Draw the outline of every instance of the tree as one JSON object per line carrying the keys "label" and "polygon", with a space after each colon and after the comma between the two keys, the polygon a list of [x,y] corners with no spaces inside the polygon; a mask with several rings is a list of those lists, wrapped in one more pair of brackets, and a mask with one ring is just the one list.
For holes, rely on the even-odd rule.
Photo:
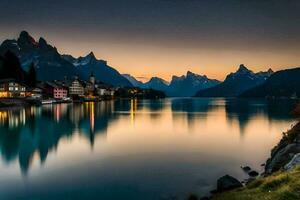
{"label": "tree", "polygon": [[27,76],[26,80],[26,84],[31,87],[34,87],[36,84],[37,80],[36,75],[36,71],[35,67],[33,63],[31,63]]}
{"label": "tree", "polygon": [[23,82],[25,81],[25,72],[21,67],[21,65],[17,56],[13,53],[9,51],[8,50],[0,60],[1,65],[0,72],[0,78],[12,78],[16,80],[16,81]]}

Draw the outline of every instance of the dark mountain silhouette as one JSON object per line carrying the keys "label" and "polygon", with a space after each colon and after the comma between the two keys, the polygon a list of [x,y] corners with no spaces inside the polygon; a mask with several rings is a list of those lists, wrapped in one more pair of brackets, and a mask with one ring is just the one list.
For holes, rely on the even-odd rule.
{"label": "dark mountain silhouette", "polygon": [[8,50],[12,52],[17,55],[20,60],[23,69],[27,71],[33,62],[36,67],[37,78],[40,80],[49,80],[62,79],[66,76],[70,77],[77,73],[73,65],[62,58],[60,54],[58,53],[56,48],[48,44],[44,38],[40,38],[38,42],[33,39],[26,31],[22,31],[18,39],[16,40],[6,40],[1,44],[0,49],[0,55],[4,55]]}
{"label": "dark mountain silhouette", "polygon": [[126,78],[134,87],[137,87],[142,88],[143,86],[143,82],[139,81],[134,77],[129,74],[122,74],[122,76]]}
{"label": "dark mountain silhouette", "polygon": [[148,89],[152,89],[166,92],[168,89],[168,85],[170,84],[166,81],[160,78],[156,77],[152,77],[150,80],[142,85],[142,88]]}
{"label": "dark mountain silhouette", "polygon": [[248,90],[242,94],[241,93],[241,97],[299,97],[300,95],[300,68],[293,68],[295,69],[290,69],[278,71],[271,75],[269,79],[263,84]]}
{"label": "dark mountain silhouette", "polygon": [[271,75],[274,72],[270,69],[266,72],[261,72],[255,73],[252,71],[248,69],[242,64],[241,64],[238,70],[234,73],[230,73],[226,78],[224,82],[214,87],[204,90],[197,92],[196,96],[201,97],[234,97],[238,96],[247,90],[259,85],[263,84]]}
{"label": "dark mountain silhouette", "polygon": [[90,52],[89,54],[83,57],[75,58],[69,55],[64,55],[63,58],[68,61],[74,65],[76,69],[83,79],[88,79],[91,73],[93,73],[98,80],[100,80],[105,83],[116,86],[132,86],[132,84],[118,72],[118,71],[111,67],[107,65],[107,61],[102,60],[98,60],[95,56],[93,52]]}
{"label": "dark mountain silhouette", "polygon": [[19,36],[18,40],[6,40],[1,44],[0,49],[0,55],[4,56],[6,52],[9,51],[13,52],[19,59],[21,63],[22,68],[27,72],[33,62],[36,67],[37,78],[42,81],[57,80],[62,80],[66,77],[70,78],[78,74],[82,78],[86,80],[92,71],[95,74],[96,78],[103,82],[117,86],[131,86],[130,82],[121,75],[120,75],[118,71],[107,65],[106,61],[101,60],[97,60],[92,53],[85,57],[73,58],[72,56],[66,55],[63,56],[59,54],[56,48],[48,44],[44,38],[41,38],[37,41],[25,31],[22,31]]}
{"label": "dark mountain silhouette", "polygon": [[172,80],[166,92],[168,96],[183,96],[187,97],[195,95],[197,91],[209,88],[218,85],[220,82],[218,80],[210,79],[206,76],[204,75],[202,76],[188,71],[187,74],[180,77],[174,76],[173,75]]}
{"label": "dark mountain silhouette", "polygon": [[129,75],[122,75],[125,77],[136,87],[138,87],[146,89],[150,89],[159,90],[164,92],[168,95],[166,96],[190,97],[194,95],[197,91],[211,87],[212,87],[220,83],[218,80],[210,79],[206,76],[197,75],[197,74],[188,71],[186,75],[187,76],[176,77],[178,76],[173,76],[172,79],[171,84],[166,81],[158,77],[152,77],[148,82],[144,83],[141,82],[136,80],[133,76]]}

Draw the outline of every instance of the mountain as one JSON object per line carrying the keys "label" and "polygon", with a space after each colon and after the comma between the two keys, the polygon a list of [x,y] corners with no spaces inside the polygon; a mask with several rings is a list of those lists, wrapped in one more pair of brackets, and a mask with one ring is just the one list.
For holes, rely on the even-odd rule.
{"label": "mountain", "polygon": [[218,80],[210,79],[206,76],[204,75],[202,76],[188,71],[187,74],[180,77],[174,76],[173,75],[172,80],[167,90],[167,95],[170,96],[175,96],[188,97],[193,96],[195,95],[197,91],[205,89],[216,86],[220,83]]}
{"label": "mountain", "polygon": [[278,71],[271,75],[269,79],[263,84],[246,91],[242,95],[241,93],[241,97],[300,97],[300,68],[293,68],[295,69],[290,69]]}
{"label": "mountain", "polygon": [[162,91],[166,92],[168,88],[169,83],[166,81],[158,77],[152,77],[148,82],[144,83],[140,81],[139,81],[134,77],[128,74],[123,74],[123,75],[126,79],[130,81],[130,82],[134,87],[138,87],[144,89],[150,89]]}
{"label": "mountain", "polygon": [[139,81],[134,77],[129,74],[122,74],[122,76],[126,78],[134,87],[137,87],[142,88],[143,86],[143,82]]}
{"label": "mountain", "polygon": [[1,44],[0,49],[0,55],[4,55],[8,51],[13,52],[20,60],[22,67],[25,71],[28,71],[30,64],[34,63],[36,67],[37,77],[40,80],[47,80],[62,79],[66,76],[70,77],[77,73],[73,65],[62,58],[60,54],[58,53],[56,48],[48,44],[45,39],[41,38],[37,41],[33,40],[35,39],[29,35],[26,31],[22,31],[18,39],[16,40],[6,40]]}
{"label": "mountain", "polygon": [[160,78],[156,77],[152,77],[149,81],[143,84],[142,88],[148,89],[152,89],[166,92],[168,89],[168,85],[170,84],[166,81]]}
{"label": "mountain", "polygon": [[102,60],[98,60],[95,56],[93,52],[90,52],[89,54],[83,57],[75,58],[69,55],[63,55],[62,57],[67,61],[73,64],[78,72],[78,74],[80,74],[83,79],[87,80],[89,77],[92,72],[98,81],[99,80],[100,80],[105,83],[116,86],[126,86],[130,87],[133,85],[126,78],[121,75],[118,71],[111,67],[107,65],[107,61]]}
{"label": "mountain", "polygon": [[255,73],[252,71],[248,69],[242,64],[241,63],[238,70],[234,73],[230,73],[226,78],[224,82],[214,87],[204,90],[197,92],[196,96],[201,97],[234,97],[238,96],[247,90],[262,84],[273,74],[273,72],[270,68],[267,72],[261,72]]}
{"label": "mountain", "polygon": [[132,86],[130,82],[121,75],[118,71],[107,65],[106,61],[96,59],[96,58],[92,52],[84,57],[75,58],[70,55],[60,55],[55,47],[49,45],[45,39],[41,38],[37,41],[25,31],[22,31],[19,36],[18,40],[5,40],[0,46],[0,55],[4,56],[6,52],[9,51],[13,52],[19,59],[21,63],[22,68],[27,72],[30,66],[33,62],[36,68],[37,78],[42,81],[61,80],[65,79],[66,77],[70,78],[78,74],[82,79],[88,79],[89,75],[93,72],[97,79],[105,83],[110,84],[116,86]]}

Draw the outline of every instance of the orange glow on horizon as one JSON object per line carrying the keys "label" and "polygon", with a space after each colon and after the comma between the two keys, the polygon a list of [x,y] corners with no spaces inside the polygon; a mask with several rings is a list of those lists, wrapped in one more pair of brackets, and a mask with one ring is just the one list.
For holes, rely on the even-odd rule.
{"label": "orange glow on horizon", "polygon": [[[155,76],[162,78],[168,81],[171,81],[173,75],[178,76],[186,75],[186,71],[191,71],[197,74],[205,75],[213,79],[224,80],[228,74],[237,70],[240,64],[244,64],[251,70],[255,72],[262,71],[267,71],[270,67],[275,71],[300,66],[300,57],[294,53],[288,52],[249,51],[225,50],[214,50],[196,49],[192,50],[180,49],[169,49],[165,47],[150,47],[146,49],[139,47],[128,46],[125,44],[119,47],[103,43],[101,47],[94,46],[93,52],[98,59],[103,59],[108,61],[108,65],[116,69],[122,74],[130,74],[139,80],[144,82]],[[91,50],[89,45],[89,47],[82,45],[76,48],[69,44],[62,45],[62,52],[72,52],[75,56],[86,55]],[[74,49],[79,51],[74,51]]]}

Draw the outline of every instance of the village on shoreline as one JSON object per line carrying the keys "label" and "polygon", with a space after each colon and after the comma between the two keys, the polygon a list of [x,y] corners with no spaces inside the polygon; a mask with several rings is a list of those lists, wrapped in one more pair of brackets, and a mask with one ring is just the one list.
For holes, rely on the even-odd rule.
{"label": "village on shoreline", "polygon": [[96,80],[95,76],[91,73],[88,81],[81,80],[76,76],[71,79],[66,79],[62,81],[55,80],[53,81],[38,82],[35,87],[30,87],[14,79],[0,79],[0,107],[8,107],[32,105],[52,104],[59,103],[66,103],[95,102],[105,100],[112,100],[118,98],[164,98],[165,94],[162,92],[149,89],[144,89],[129,87],[115,87]]}

